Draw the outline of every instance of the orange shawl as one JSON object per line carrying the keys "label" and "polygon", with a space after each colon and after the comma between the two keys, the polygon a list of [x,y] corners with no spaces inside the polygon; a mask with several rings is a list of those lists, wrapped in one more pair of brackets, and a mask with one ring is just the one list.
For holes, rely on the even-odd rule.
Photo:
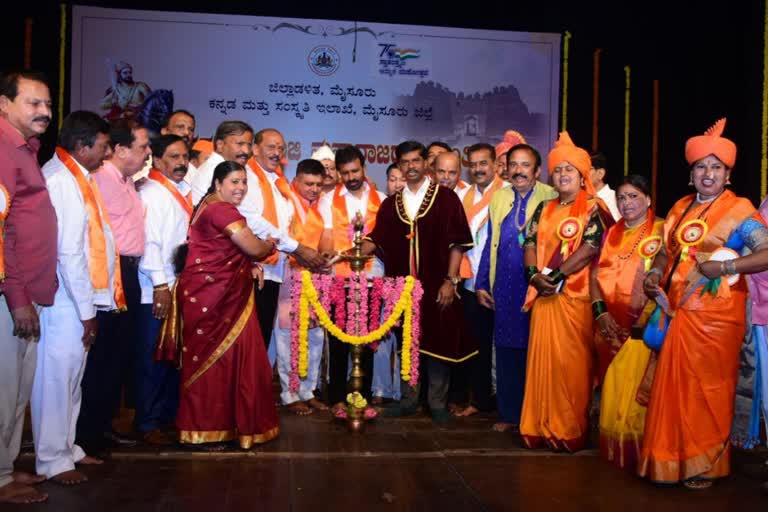
{"label": "orange shawl", "polygon": [[[84,201],[86,211],[88,219],[89,265],[91,283],[95,291],[106,292],[109,288],[108,256],[106,250],[106,238],[102,221],[106,222],[108,227],[112,230],[108,215],[96,183],[90,176],[86,178],[75,161],[67,151],[60,147],[56,147],[55,151],[57,156],[75,179]],[[114,300],[118,310],[122,311],[126,309],[126,303],[122,283],[118,249],[115,244],[115,267],[113,279]]]}
{"label": "orange shawl", "polygon": [[[352,247],[352,243],[349,230],[350,224],[345,197],[341,195],[343,184],[338,184],[335,190],[332,201],[333,236],[334,250],[339,251],[343,251]],[[375,225],[377,212],[381,204],[381,200],[374,188],[369,186],[369,193],[366,211],[364,215],[364,235],[370,233],[373,229]],[[336,275],[343,276],[347,276],[351,274],[351,269],[348,262],[340,262],[335,265]],[[372,265],[372,261],[368,261],[364,270],[369,271]]]}
{"label": "orange shawl", "polygon": [[[257,177],[263,201],[263,218],[275,227],[279,228],[278,219],[275,200],[270,182],[265,173],[253,157],[248,161],[248,165]],[[282,196],[287,200],[291,200],[290,187],[283,174],[282,167],[278,167],[275,172],[278,176],[275,185]],[[274,251],[260,261],[265,264],[270,265],[275,265],[279,257],[279,252]]]}

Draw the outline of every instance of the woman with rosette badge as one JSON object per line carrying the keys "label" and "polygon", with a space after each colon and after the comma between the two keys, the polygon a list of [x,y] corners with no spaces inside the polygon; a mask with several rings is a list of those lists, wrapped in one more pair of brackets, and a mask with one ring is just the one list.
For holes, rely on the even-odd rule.
{"label": "woman with rosette badge", "polygon": [[584,447],[588,436],[588,408],[592,392],[594,374],[593,325],[589,287],[589,267],[598,254],[605,230],[614,222],[607,208],[597,197],[589,176],[591,165],[589,153],[573,144],[567,132],[563,132],[548,156],[548,165],[558,197],[540,204],[525,228],[524,259],[529,286],[524,308],[532,310],[524,400],[520,430],[525,447],[532,448],[548,446],[554,450],[578,451]]}
{"label": "woman with rosette badge", "polygon": [[[736,144],[721,136],[726,123],[723,118],[701,136],[693,137],[686,142],[685,155],[690,167],[691,184],[697,192],[681,199],[672,207],[665,221],[664,246],[643,282],[646,294],[668,309],[671,318],[661,345],[647,416],[644,442],[638,466],[639,474],[659,483],[682,483],[690,489],[708,488],[714,480],[730,473],[730,435],[741,343],[745,330],[745,309],[748,284],[738,276],[768,270],[768,229],[750,201],[726,190],[736,158]],[[748,256],[738,257],[744,247],[753,251]]]}
{"label": "woman with rosette badge", "polygon": [[644,430],[648,398],[656,360],[642,339],[642,327],[655,305],[645,294],[643,288],[644,279],[663,243],[664,220],[656,217],[652,208],[648,182],[643,176],[629,175],[624,178],[617,190],[617,205],[622,217],[607,233],[600,255],[598,264],[591,269],[591,281],[592,313],[595,320],[595,341],[598,358],[598,380],[602,385],[600,409],[600,451],[602,456],[620,468],[635,470]]}

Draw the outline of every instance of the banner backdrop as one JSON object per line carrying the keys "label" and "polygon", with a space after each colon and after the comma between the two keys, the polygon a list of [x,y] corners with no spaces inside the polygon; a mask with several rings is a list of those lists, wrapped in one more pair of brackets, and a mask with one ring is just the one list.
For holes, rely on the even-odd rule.
{"label": "banner backdrop", "polygon": [[195,113],[198,136],[210,138],[218,123],[225,120],[244,120],[257,129],[272,127],[280,130],[287,140],[288,175],[292,175],[297,161],[306,158],[324,141],[333,147],[355,144],[364,152],[370,176],[382,187],[386,168],[394,159],[394,147],[403,140],[442,141],[461,151],[466,165],[466,147],[479,141],[498,143],[507,129],[516,130],[545,155],[556,139],[559,95],[560,35],[342,21],[110,9],[73,6],[71,108],[97,111],[108,119],[135,116],[142,103],[171,95],[175,106]]}

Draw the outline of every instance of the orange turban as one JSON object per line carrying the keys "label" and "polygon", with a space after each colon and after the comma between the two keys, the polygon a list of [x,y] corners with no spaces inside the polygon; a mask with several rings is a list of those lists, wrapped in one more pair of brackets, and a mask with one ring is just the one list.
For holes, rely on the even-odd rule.
{"label": "orange turban", "polygon": [[576,146],[572,141],[567,131],[562,131],[560,134],[555,146],[549,154],[547,160],[550,173],[561,162],[566,161],[573,166],[577,168],[585,183],[585,189],[588,195],[594,196],[596,192],[590,178],[591,160],[588,152],[585,150]]}
{"label": "orange turban", "polygon": [[722,118],[706,131],[704,135],[691,137],[686,143],[685,150],[685,156],[688,163],[692,164],[697,161],[710,155],[714,155],[729,168],[733,167],[735,163],[737,150],[736,145],[729,139],[721,137],[726,123],[726,118]]}
{"label": "orange turban", "polygon": [[527,143],[524,137],[518,132],[514,130],[507,130],[504,135],[502,140],[495,148],[495,153],[497,158],[502,155],[506,153],[514,146],[518,144],[525,144]]}
{"label": "orange turban", "polygon": [[213,144],[210,140],[202,139],[198,139],[193,146],[192,149],[204,153],[212,154],[214,152],[214,148]]}

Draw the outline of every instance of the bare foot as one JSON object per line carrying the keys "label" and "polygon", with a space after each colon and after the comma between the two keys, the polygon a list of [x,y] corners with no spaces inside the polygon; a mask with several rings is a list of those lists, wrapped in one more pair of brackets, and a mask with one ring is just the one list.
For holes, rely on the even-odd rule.
{"label": "bare foot", "polygon": [[62,485],[71,486],[80,484],[89,480],[86,475],[76,470],[69,470],[51,477],[51,481]]}
{"label": "bare foot", "polygon": [[470,405],[465,408],[454,412],[453,414],[457,417],[467,417],[476,414],[480,412],[477,408],[471,405]]}
{"label": "bare foot", "polygon": [[48,499],[48,494],[40,492],[31,486],[14,481],[1,487],[0,488],[0,503],[25,504],[30,504],[43,502]]}
{"label": "bare foot", "polygon": [[492,429],[493,431],[502,433],[511,430],[517,426],[513,424],[505,422],[498,422],[494,424],[493,423]]}
{"label": "bare foot", "polygon": [[321,401],[315,398],[313,398],[306,401],[305,404],[310,407],[321,411],[325,411],[329,409],[328,406]]}
{"label": "bare foot", "polygon": [[77,464],[86,465],[100,465],[104,463],[104,461],[103,460],[92,456],[87,455],[75,463]]}
{"label": "bare foot", "polygon": [[455,403],[448,403],[447,408],[451,414],[455,414],[459,411],[463,409],[464,408],[460,405]]}
{"label": "bare foot", "polygon": [[45,481],[46,477],[42,475],[33,474],[28,472],[19,471],[15,471],[12,473],[12,477],[15,482],[25,485],[33,485],[41,483]]}
{"label": "bare foot", "polygon": [[712,486],[713,482],[711,479],[703,479],[696,478],[688,480],[683,482],[684,487],[688,489],[695,490],[701,490],[708,489]]}
{"label": "bare foot", "polygon": [[306,416],[312,414],[313,410],[305,402],[297,401],[286,405],[286,408],[290,411],[299,416]]}

